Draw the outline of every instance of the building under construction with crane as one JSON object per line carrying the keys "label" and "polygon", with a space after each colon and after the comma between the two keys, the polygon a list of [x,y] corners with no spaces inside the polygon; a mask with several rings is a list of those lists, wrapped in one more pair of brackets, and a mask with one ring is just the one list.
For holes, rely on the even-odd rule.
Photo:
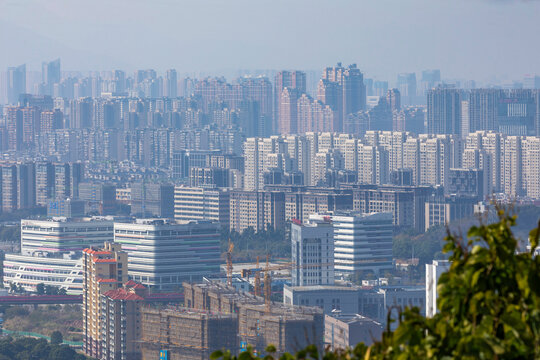
{"label": "building under construction with crane", "polygon": [[316,307],[293,306],[272,302],[269,297],[268,275],[265,274],[265,297],[243,292],[237,292],[235,288],[221,283],[183,284],[185,306],[195,310],[236,315],[238,326],[238,351],[249,344],[260,353],[270,344],[274,345],[278,353],[297,351],[309,344],[317,344],[322,350],[324,326],[324,318],[322,310]]}
{"label": "building under construction with crane", "polygon": [[278,354],[297,351],[310,344],[316,344],[321,350],[323,346],[324,320],[323,311],[315,307],[292,306],[272,302],[267,298],[244,292],[237,292],[235,288],[226,284],[209,282],[200,284],[184,283],[185,299],[185,307],[158,309],[154,307],[142,308],[142,345],[143,359],[158,359],[160,352],[167,352],[168,360],[185,359],[207,359],[213,351],[225,348],[236,354],[250,346],[261,355],[269,344],[275,345]]}
{"label": "building under construction with crane", "polygon": [[236,350],[238,346],[238,323],[236,314],[228,314],[190,309],[179,307],[156,308],[148,305],[141,310],[142,330],[141,345],[142,359],[157,359],[166,354],[165,358],[169,360],[204,360],[209,359],[211,353],[216,350],[227,349]]}

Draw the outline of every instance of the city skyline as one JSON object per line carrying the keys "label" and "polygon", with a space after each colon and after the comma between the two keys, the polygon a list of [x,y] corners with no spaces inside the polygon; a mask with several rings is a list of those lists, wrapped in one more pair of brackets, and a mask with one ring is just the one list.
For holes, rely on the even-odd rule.
{"label": "city skyline", "polygon": [[318,69],[335,62],[355,63],[368,78],[393,79],[401,72],[418,72],[424,69],[437,68],[450,79],[461,78],[492,82],[502,82],[519,79],[528,74],[539,74],[540,70],[534,59],[540,56],[539,50],[532,45],[540,27],[534,18],[540,9],[539,1],[491,1],[429,2],[425,0],[412,0],[405,4],[389,0],[374,3],[343,1],[338,9],[334,3],[297,1],[293,3],[278,1],[262,1],[255,4],[244,0],[222,3],[216,1],[176,3],[164,0],[150,3],[118,1],[112,4],[98,1],[86,4],[61,1],[44,3],[28,0],[23,3],[8,1],[0,5],[0,42],[5,54],[0,61],[0,69],[26,63],[29,71],[38,70],[42,59],[62,58],[66,70],[101,70],[117,68],[131,70],[154,67],[160,71],[175,67],[180,73],[201,72],[212,74],[232,72],[242,69]]}

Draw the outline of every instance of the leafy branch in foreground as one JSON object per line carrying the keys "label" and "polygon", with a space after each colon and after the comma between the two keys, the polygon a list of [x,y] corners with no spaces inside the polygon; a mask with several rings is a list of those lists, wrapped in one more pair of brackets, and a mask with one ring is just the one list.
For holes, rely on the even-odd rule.
{"label": "leafy branch in foreground", "polygon": [[[377,359],[540,359],[540,257],[534,257],[534,251],[538,245],[540,236],[540,226],[530,232],[531,251],[518,254],[518,241],[510,228],[516,224],[516,217],[508,214],[498,207],[498,223],[474,225],[468,232],[466,240],[449,232],[445,239],[444,252],[450,254],[451,265],[449,271],[440,276],[438,288],[438,312],[432,319],[421,316],[419,308],[407,308],[399,314],[397,330],[393,331],[386,329],[381,340],[368,347],[361,343],[354,348],[335,351],[318,351],[313,345],[293,355],[285,353],[278,358],[283,360],[304,359],[342,360]],[[237,357],[226,351],[213,353],[211,359],[237,360],[262,359],[253,354],[253,349],[249,348]],[[263,359],[275,359],[275,348],[269,346]]]}

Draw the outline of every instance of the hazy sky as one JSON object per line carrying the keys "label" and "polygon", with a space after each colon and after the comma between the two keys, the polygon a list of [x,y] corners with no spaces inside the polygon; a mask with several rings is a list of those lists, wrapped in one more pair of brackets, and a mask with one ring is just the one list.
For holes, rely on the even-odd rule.
{"label": "hazy sky", "polygon": [[160,71],[174,67],[180,72],[216,72],[233,69],[280,69],[284,68],[319,69],[337,62],[356,63],[370,77],[394,80],[397,73],[419,71],[430,68],[440,68],[445,78],[480,79],[520,79],[526,74],[540,74],[540,1],[502,0],[186,0],[0,0],[0,69],[26,62],[30,69],[39,69],[41,61],[61,57],[64,70],[95,70],[153,68]]}

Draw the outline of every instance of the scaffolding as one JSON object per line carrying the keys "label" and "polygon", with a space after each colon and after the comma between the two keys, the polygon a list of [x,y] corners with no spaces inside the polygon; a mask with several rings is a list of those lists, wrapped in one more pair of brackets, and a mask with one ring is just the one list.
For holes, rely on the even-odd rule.
{"label": "scaffolding", "polygon": [[[203,298],[207,297],[212,300],[206,302],[205,310],[237,315],[237,332],[239,340],[243,345],[250,344],[257,350],[262,351],[270,344],[275,345],[278,353],[298,350],[306,345],[315,343],[322,347],[322,342],[324,327],[324,318],[321,308],[288,305],[272,302],[267,292],[265,297],[258,296],[248,293],[237,292],[234,288],[221,283],[206,283],[193,285],[189,288],[192,293],[204,293]],[[193,304],[197,307],[203,304]]]}
{"label": "scaffolding", "polygon": [[142,309],[142,345],[143,359],[156,359],[160,350],[169,350],[171,360],[180,359],[184,360],[207,359],[212,352],[225,347],[234,351],[238,348],[237,339],[237,319],[236,315],[189,309],[182,307],[169,307],[160,309],[148,306]]}

